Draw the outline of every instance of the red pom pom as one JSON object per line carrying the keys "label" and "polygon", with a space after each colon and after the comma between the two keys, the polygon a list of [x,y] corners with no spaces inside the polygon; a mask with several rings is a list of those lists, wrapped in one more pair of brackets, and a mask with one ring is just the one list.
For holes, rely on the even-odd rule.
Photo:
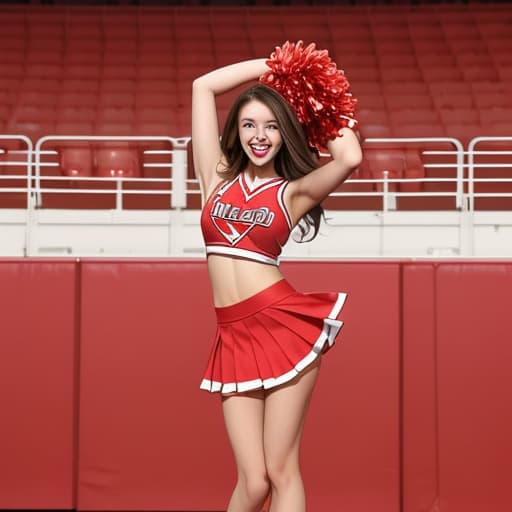
{"label": "red pom pom", "polygon": [[278,91],[294,109],[300,123],[304,126],[310,145],[320,150],[326,147],[327,141],[339,136],[343,127],[353,127],[357,122],[354,118],[354,112],[356,100],[349,91],[350,85],[342,70],[338,70],[336,64],[329,56],[327,50],[317,50],[314,42],[304,48],[302,40],[292,44],[288,41],[281,47],[277,47],[266,62],[270,69],[260,77],[260,82]]}

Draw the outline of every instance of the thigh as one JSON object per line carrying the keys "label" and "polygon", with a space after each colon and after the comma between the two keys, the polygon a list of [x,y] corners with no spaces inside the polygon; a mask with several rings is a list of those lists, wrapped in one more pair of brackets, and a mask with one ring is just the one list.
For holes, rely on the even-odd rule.
{"label": "thigh", "polygon": [[265,401],[264,438],[264,448],[267,467],[279,467],[291,463],[298,463],[300,442],[307,410],[320,368],[320,357],[318,360],[309,367],[298,377],[288,384],[279,387],[267,394]]}
{"label": "thigh", "polygon": [[239,474],[246,477],[249,473],[260,472],[265,472],[265,464],[263,446],[264,399],[263,390],[249,393],[232,395],[222,398],[222,405],[225,423],[228,435],[234,454]]}

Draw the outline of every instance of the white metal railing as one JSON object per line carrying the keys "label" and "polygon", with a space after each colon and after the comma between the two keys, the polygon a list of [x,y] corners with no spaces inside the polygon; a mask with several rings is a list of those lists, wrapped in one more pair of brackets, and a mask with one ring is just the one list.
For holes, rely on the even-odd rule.
{"label": "white metal railing", "polygon": [[[455,138],[413,137],[415,138],[369,138],[364,141],[365,146],[380,145],[385,149],[386,146],[399,144],[406,146],[411,145],[450,144],[454,146],[455,151],[451,150],[445,151],[438,150],[432,151],[425,150],[422,154],[429,155],[439,155],[446,156],[455,155],[455,162],[424,164],[425,168],[456,168],[456,178],[420,178],[388,179],[389,175],[384,174],[384,187],[389,191],[389,183],[421,183],[438,182],[455,183],[456,187],[455,194],[451,192],[430,192],[426,191],[416,192],[409,192],[393,191],[393,197],[405,196],[409,197],[422,196],[455,197],[455,207],[462,210],[464,201],[463,197],[464,191],[464,148],[461,142]],[[386,197],[389,193],[384,196],[384,208],[386,212],[389,204],[389,196],[386,202]]]}
{"label": "white metal railing", "polygon": [[[512,193],[508,192],[475,192],[475,183],[512,183],[512,136],[492,137],[481,136],[471,140],[468,146],[468,199],[470,211],[474,211],[474,206],[475,198],[480,197],[512,197]],[[506,168],[511,169],[510,178],[475,178],[475,168]],[[476,148],[483,143],[496,143],[499,142],[511,142],[511,150],[477,150]],[[491,156],[510,157],[509,162],[499,162],[475,163],[475,156],[485,156]]]}
{"label": "white metal railing", "polygon": [[[172,156],[169,162],[161,163],[143,163],[143,167],[164,167],[170,169],[169,178],[143,178],[119,176],[111,177],[44,176],[45,181],[60,182],[58,181],[92,182],[115,183],[116,209],[123,209],[123,196],[133,194],[159,195],[166,194],[170,195],[169,207],[176,208],[182,208],[186,207],[187,155],[187,145],[191,138],[186,137],[177,138],[162,136],[59,136],[49,135],[41,138],[36,142],[34,153],[34,178],[35,206],[39,208],[44,207],[43,200],[43,193],[71,194],[112,194],[113,190],[89,189],[85,188],[73,190],[41,186],[42,177],[41,172],[42,167],[56,165],[51,162],[41,162],[42,148],[45,143],[66,142],[108,143],[115,142],[131,142],[135,143],[152,142],[168,142],[172,150],[150,150],[144,151],[144,155],[159,154]],[[125,189],[122,184],[127,183],[168,183],[173,186],[169,190]],[[52,150],[51,154],[58,154]]]}
{"label": "white metal railing", "polygon": [[[10,161],[4,159],[1,163],[4,167],[26,165],[27,175],[3,173],[0,180],[26,179],[26,187],[2,187],[0,182],[0,193],[26,192],[28,208],[44,208],[44,193],[67,194],[116,194],[116,209],[123,209],[123,196],[132,194],[157,195],[169,195],[169,208],[185,208],[187,203],[187,196],[200,194],[197,180],[187,178],[187,144],[191,141],[189,137],[176,138],[160,136],[45,136],[39,139],[34,148],[29,137],[21,135],[0,135],[0,148],[2,139],[20,140],[27,148],[16,152],[16,159]],[[485,142],[512,142],[512,137],[478,137],[470,141],[467,153],[459,140],[452,138],[374,138],[364,140],[365,147],[380,147],[384,150],[391,145],[430,145],[449,144],[453,146],[453,150],[422,149],[423,155],[437,155],[453,159],[438,163],[427,163],[424,167],[455,169],[455,177],[417,178],[391,178],[388,169],[384,169],[382,178],[348,180],[347,183],[368,184],[375,185],[371,191],[337,191],[332,193],[331,197],[381,197],[383,212],[395,209],[396,198],[401,196],[414,197],[453,197],[457,209],[474,210],[474,197],[512,197],[510,192],[475,193],[474,182],[511,182],[512,178],[475,178],[474,172],[475,168],[489,167],[498,168],[512,168],[512,150],[477,150],[477,146]],[[43,149],[50,143],[75,141],[93,143],[130,142],[136,143],[153,142],[167,142],[170,150],[145,150],[143,155],[170,155],[169,162],[143,162],[144,167],[164,167],[170,169],[169,178],[148,178],[117,176],[112,177],[43,175],[42,168],[59,166],[58,161],[43,161],[42,157],[58,156],[58,151]],[[391,185],[421,183],[444,183],[454,183],[454,191],[402,191]],[[77,189],[61,188],[55,185],[62,181],[80,183],[103,182],[116,184],[114,189],[81,188]],[[477,155],[496,155],[510,158],[510,162],[486,163],[474,162]],[[169,183],[169,189],[124,188],[124,184]],[[464,159],[467,154],[467,165]]]}
{"label": "white metal railing", "polygon": [[[23,150],[13,150],[16,154],[24,156],[24,159],[14,161],[6,160],[2,161],[0,165],[7,167],[25,165],[27,170],[26,175],[14,174],[6,174],[0,177],[1,180],[26,179],[26,187],[6,187],[0,188],[0,191],[8,193],[17,192],[25,192],[27,195],[27,203],[28,205],[30,194],[33,157],[33,144],[30,138],[24,135],[16,134],[10,135],[0,134],[0,140],[11,141],[21,141],[27,148]],[[0,154],[7,154],[5,150],[0,149]]]}

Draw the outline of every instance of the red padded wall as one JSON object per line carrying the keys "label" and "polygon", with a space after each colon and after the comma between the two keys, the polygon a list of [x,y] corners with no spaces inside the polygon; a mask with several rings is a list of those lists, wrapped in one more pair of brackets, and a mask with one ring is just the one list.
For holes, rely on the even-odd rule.
{"label": "red padded wall", "polygon": [[437,511],[439,490],[437,470],[438,466],[437,409],[436,327],[435,304],[435,265],[416,263],[403,265],[402,289],[403,293],[403,343],[402,366],[403,370],[402,387],[402,436],[403,496],[404,512]]}
{"label": "red padded wall", "polygon": [[0,508],[10,509],[21,508],[69,509],[73,507],[75,431],[73,406],[76,402],[74,379],[75,359],[75,262],[51,261],[0,260],[0,327]]}
{"label": "red padded wall", "polygon": [[[234,465],[222,421],[218,398],[198,389],[214,329],[214,315],[204,261],[153,260],[4,260],[0,260],[0,319],[2,323],[0,350],[0,509],[31,508],[93,510],[223,510],[235,479]],[[512,510],[512,498],[507,492],[512,460],[512,371],[512,355],[509,321],[512,298],[512,262],[320,262],[284,262],[282,271],[300,290],[344,290],[350,295],[343,311],[344,326],[336,348],[326,356],[306,427],[302,456],[310,510],[469,512]]]}
{"label": "red padded wall", "polygon": [[326,355],[307,421],[304,437],[303,455],[304,477],[308,495],[308,507],[314,511],[349,510],[353,512],[365,512],[372,510],[395,512],[399,509],[400,494],[399,469],[399,295],[399,263],[286,262],[282,264],[284,273],[297,288],[304,291],[339,290],[349,293],[341,318],[345,323],[334,349]]}
{"label": "red padded wall", "polygon": [[512,466],[512,444],[510,434],[512,430],[512,339],[509,321],[512,298],[512,263],[467,262],[403,264],[403,490],[404,512],[415,512],[419,510],[447,512],[508,511],[512,509],[512,500],[508,488]]}
{"label": "red padded wall", "polygon": [[437,269],[436,282],[437,347],[439,424],[439,473],[441,508],[442,512],[509,512],[512,508],[510,485],[512,470],[512,337],[510,324],[512,300],[512,263],[470,263],[441,264]]}
{"label": "red padded wall", "polygon": [[[214,330],[214,317],[204,262],[131,262],[89,261],[82,264],[82,327],[79,482],[78,505],[81,510],[117,509],[134,510],[224,510],[235,477],[233,461],[224,431],[218,397],[197,390]],[[306,436],[304,453],[307,484],[312,510],[331,510],[344,503],[354,511],[363,511],[378,504],[381,510],[395,510],[398,502],[398,312],[397,265],[346,265],[302,262],[284,264],[284,270],[297,287],[304,290],[317,288],[348,291],[351,297],[344,317],[348,327],[343,331],[339,346],[329,354],[316,395]],[[370,284],[377,281],[380,287],[369,298],[362,283]],[[375,320],[367,323],[367,314]]]}
{"label": "red padded wall", "polygon": [[215,326],[205,262],[172,261],[127,261],[87,261],[82,264],[82,332],[78,508],[82,510],[222,510],[225,502],[225,492],[232,484],[234,474],[219,408],[219,399],[198,389]]}

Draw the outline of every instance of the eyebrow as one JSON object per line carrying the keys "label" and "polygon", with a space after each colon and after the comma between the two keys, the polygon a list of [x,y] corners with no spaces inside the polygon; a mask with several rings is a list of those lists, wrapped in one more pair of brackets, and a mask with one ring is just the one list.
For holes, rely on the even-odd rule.
{"label": "eyebrow", "polygon": [[[248,121],[255,122],[253,118],[243,118],[239,120],[241,121],[240,122],[244,121]],[[276,119],[273,119],[265,121],[265,123],[277,123],[277,121]]]}

